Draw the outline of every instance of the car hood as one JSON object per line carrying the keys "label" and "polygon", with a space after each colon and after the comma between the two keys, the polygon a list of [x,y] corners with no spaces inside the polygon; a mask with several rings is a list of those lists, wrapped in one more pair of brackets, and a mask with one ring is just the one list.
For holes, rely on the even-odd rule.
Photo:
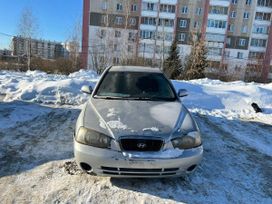
{"label": "car hood", "polygon": [[116,139],[122,136],[136,135],[145,136],[160,136],[169,137],[177,125],[179,121],[182,110],[182,105],[179,101],[173,102],[144,101],[122,100],[111,100],[97,99],[91,98],[86,107],[84,117],[84,126],[88,128],[94,129],[110,135]]}

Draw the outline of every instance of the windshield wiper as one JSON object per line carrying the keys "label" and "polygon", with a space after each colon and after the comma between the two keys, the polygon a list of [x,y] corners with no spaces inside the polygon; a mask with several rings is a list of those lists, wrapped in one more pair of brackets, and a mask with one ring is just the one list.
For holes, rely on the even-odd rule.
{"label": "windshield wiper", "polygon": [[143,100],[148,101],[153,99],[149,97],[132,97],[128,99],[133,100]]}
{"label": "windshield wiper", "polygon": [[99,96],[95,95],[94,97],[98,99],[110,99],[108,100],[113,99],[111,100],[118,99],[116,100],[121,99],[126,99],[129,97],[125,97],[113,96]]}

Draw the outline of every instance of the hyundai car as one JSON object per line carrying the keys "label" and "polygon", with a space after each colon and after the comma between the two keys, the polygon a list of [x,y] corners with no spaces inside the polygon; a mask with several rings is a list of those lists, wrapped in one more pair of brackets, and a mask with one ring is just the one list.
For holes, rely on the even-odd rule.
{"label": "hyundai car", "polygon": [[181,98],[187,96],[186,89],[176,90],[168,78],[163,73],[160,69],[143,67],[127,66],[113,66],[106,69],[93,89],[91,86],[83,86],[81,91],[89,95],[89,99],[84,106],[77,120],[74,137],[74,154],[77,165],[84,171],[94,175],[114,177],[161,177],[182,176],[194,171],[201,161],[203,156],[203,149],[200,130],[196,122],[188,110],[182,102]]}

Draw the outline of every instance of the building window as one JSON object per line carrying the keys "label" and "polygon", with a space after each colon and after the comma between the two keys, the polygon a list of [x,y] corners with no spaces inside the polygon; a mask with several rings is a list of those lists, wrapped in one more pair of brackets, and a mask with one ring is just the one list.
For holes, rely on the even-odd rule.
{"label": "building window", "polygon": [[115,64],[119,64],[120,62],[120,58],[114,57],[113,60],[114,65]]}
{"label": "building window", "polygon": [[251,46],[258,47],[266,47],[267,40],[263,39],[257,39],[253,38],[251,41]]}
{"label": "building window", "polygon": [[178,36],[178,40],[182,42],[184,42],[186,39],[186,34],[184,33],[179,33]]}
{"label": "building window", "polygon": [[236,16],[236,12],[234,11],[232,11],[230,16],[232,17],[230,18],[235,18]]}
{"label": "building window", "polygon": [[131,6],[131,10],[132,12],[136,12],[137,10],[137,5],[136,4],[132,4]]}
{"label": "building window", "polygon": [[238,60],[239,59],[243,59],[243,53],[242,52],[238,52],[237,55]]}
{"label": "building window", "polygon": [[156,19],[151,17],[143,17],[142,20],[142,24],[149,25],[156,25]]}
{"label": "building window", "polygon": [[115,19],[115,24],[118,25],[122,25],[123,23],[123,17],[117,16]]}
{"label": "building window", "polygon": [[246,39],[241,38],[240,40],[239,38],[239,46],[245,46],[246,44]]}
{"label": "building window", "polygon": [[208,21],[208,27],[213,28],[222,28],[220,29],[224,28],[222,29],[226,28],[226,26],[227,22],[222,20],[215,20],[211,19],[209,20]]}
{"label": "building window", "polygon": [[228,58],[230,57],[230,51],[225,51],[224,56]]}
{"label": "building window", "polygon": [[114,44],[114,51],[117,51],[118,48],[117,44]]}
{"label": "building window", "polygon": [[243,18],[246,19],[250,18],[249,17],[249,12],[244,12]]}
{"label": "building window", "polygon": [[160,7],[160,12],[175,13],[175,6],[171,5],[161,4]]}
{"label": "building window", "polygon": [[188,7],[187,6],[183,6],[181,12],[181,13],[186,14],[188,13]]}
{"label": "building window", "polygon": [[106,35],[106,31],[102,29],[101,28],[99,35],[99,36],[101,39],[105,37]]}
{"label": "building window", "polygon": [[180,27],[182,28],[186,28],[187,26],[187,20],[180,20]]}
{"label": "building window", "polygon": [[262,20],[266,21],[270,21],[271,17],[271,13],[256,12],[255,19],[256,20],[261,20],[262,22]]}
{"label": "building window", "polygon": [[197,22],[196,20],[194,23],[194,28],[196,28],[196,29],[200,27],[199,24],[198,20]]}
{"label": "building window", "polygon": [[147,3],[147,10],[152,11],[156,10],[153,8],[155,8],[154,3]]}
{"label": "building window", "polygon": [[229,24],[228,27],[228,31],[230,32],[234,32],[235,27],[234,24]]}
{"label": "building window", "polygon": [[117,3],[116,8],[117,11],[123,11],[123,5],[121,3]]}
{"label": "building window", "polygon": [[129,25],[134,26],[136,25],[136,18],[130,18],[129,21]]}
{"label": "building window", "polygon": [[226,44],[229,45],[231,45],[231,38],[228,37],[226,40]]}
{"label": "building window", "polygon": [[251,5],[251,2],[253,1],[249,0],[246,0],[246,5]]}
{"label": "building window", "polygon": [[265,55],[265,53],[263,52],[249,52],[249,59],[263,59]]}
{"label": "building window", "polygon": [[269,28],[266,26],[254,25],[253,28],[253,33],[266,34],[268,34]]}
{"label": "building window", "polygon": [[217,6],[210,6],[209,9],[209,13],[212,14],[218,14],[227,15],[228,13],[228,8],[227,7]]}
{"label": "building window", "polygon": [[132,45],[128,45],[128,52],[133,52],[133,46]]}
{"label": "building window", "polygon": [[241,31],[243,33],[247,33],[248,31],[248,27],[246,26],[242,26]]}
{"label": "building window", "polygon": [[129,32],[128,39],[130,41],[134,42],[136,37],[135,38],[135,34],[131,32]]}
{"label": "building window", "polygon": [[272,1],[270,0],[258,0],[257,3],[258,6],[264,7],[268,7],[272,8]]}
{"label": "building window", "polygon": [[155,34],[153,31],[142,30],[140,34],[141,38],[144,39],[153,39]]}
{"label": "building window", "polygon": [[108,16],[107,15],[103,15],[102,18],[102,24],[103,24],[107,25],[108,23]]}
{"label": "building window", "polygon": [[170,19],[159,19],[159,26],[172,27],[174,26],[174,20]]}
{"label": "building window", "polygon": [[102,2],[101,7],[102,10],[107,10],[107,2]]}
{"label": "building window", "polygon": [[202,11],[202,8],[197,8],[196,11],[196,15],[201,15]]}
{"label": "building window", "polygon": [[115,31],[115,38],[120,38],[121,36],[121,32],[119,31]]}
{"label": "building window", "polygon": [[237,4],[238,2],[238,0],[232,0],[232,4]]}

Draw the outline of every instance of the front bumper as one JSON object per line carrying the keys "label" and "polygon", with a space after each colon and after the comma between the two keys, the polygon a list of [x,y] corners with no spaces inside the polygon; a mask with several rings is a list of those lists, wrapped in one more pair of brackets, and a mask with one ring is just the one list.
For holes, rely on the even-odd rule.
{"label": "front bumper", "polygon": [[178,150],[170,150],[150,153],[146,153],[124,152],[114,150],[97,148],[85,145],[79,143],[74,140],[74,152],[76,161],[79,167],[83,169],[85,163],[91,167],[91,171],[97,175],[103,176],[118,177],[160,177],[179,176],[188,173],[192,172],[197,165],[201,162],[203,154],[203,148],[202,146],[192,149],[182,151]]}

